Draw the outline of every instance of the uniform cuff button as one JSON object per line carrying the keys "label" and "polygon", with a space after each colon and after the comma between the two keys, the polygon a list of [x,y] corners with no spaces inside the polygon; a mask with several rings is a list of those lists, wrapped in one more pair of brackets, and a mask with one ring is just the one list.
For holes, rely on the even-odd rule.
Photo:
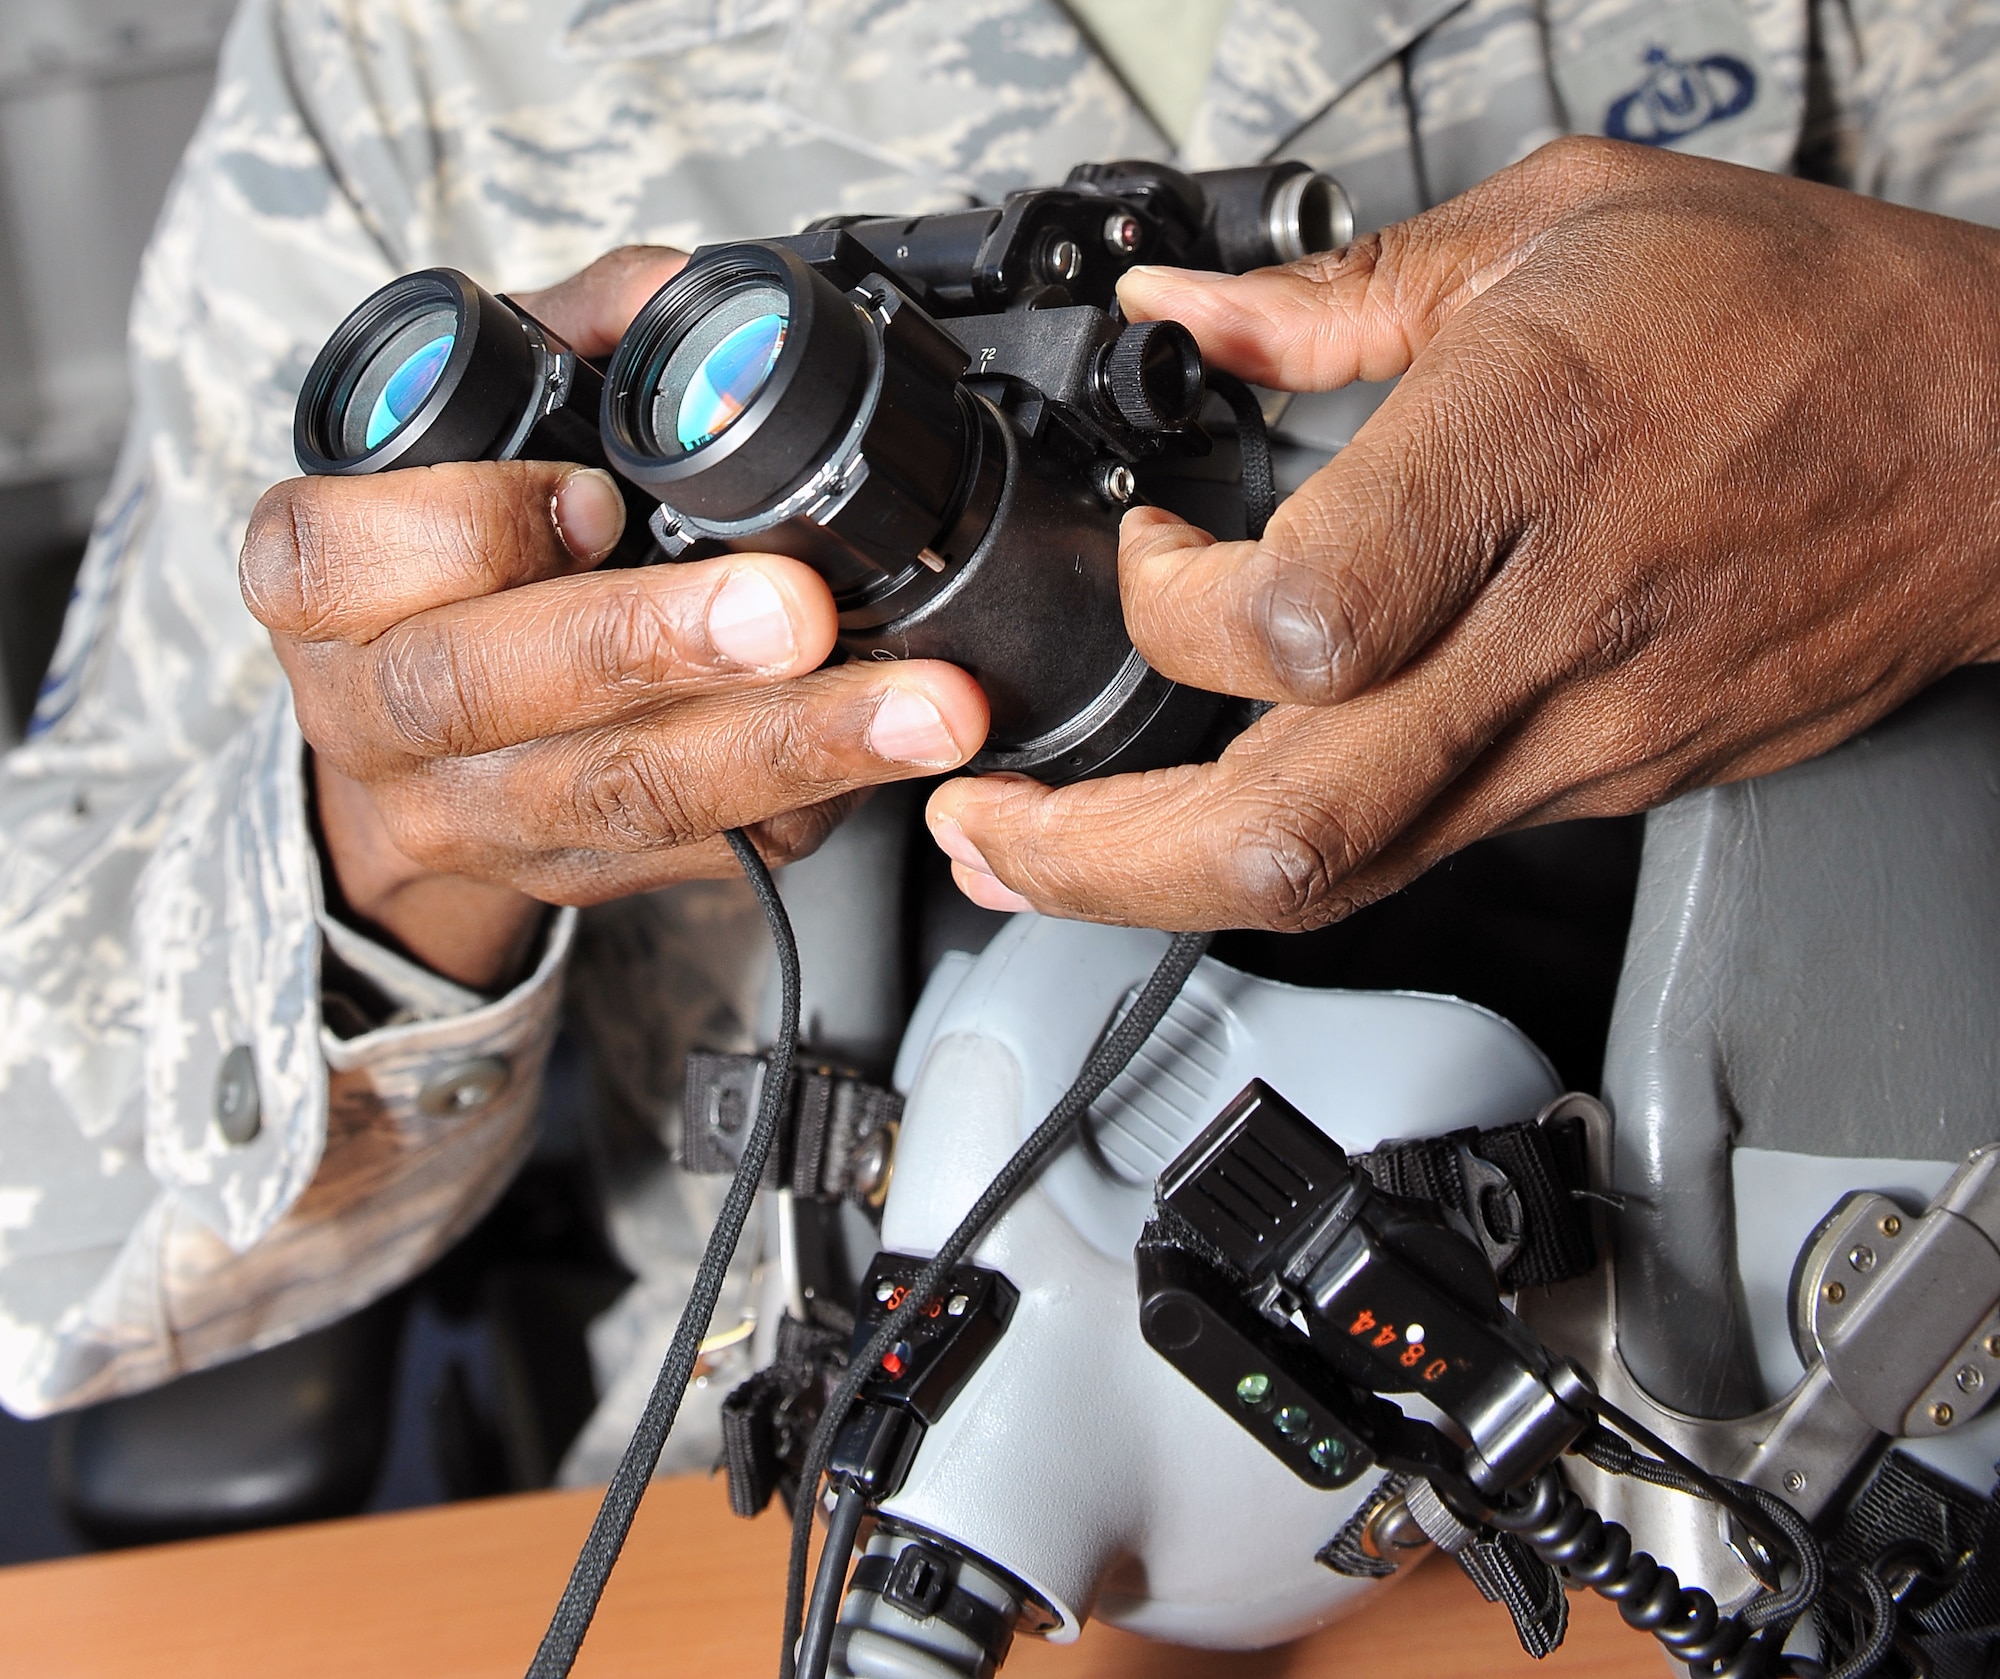
{"label": "uniform cuff button", "polygon": [[486,1108],[504,1092],[511,1081],[511,1067],[506,1059],[496,1056],[483,1056],[453,1064],[426,1083],[418,1095],[418,1109],[427,1116],[434,1118],[464,1117]]}
{"label": "uniform cuff button", "polygon": [[249,1045],[236,1045],[223,1058],[216,1075],[212,1105],[213,1118],[222,1137],[233,1146],[248,1145],[261,1131],[261,1104],[253,1053]]}

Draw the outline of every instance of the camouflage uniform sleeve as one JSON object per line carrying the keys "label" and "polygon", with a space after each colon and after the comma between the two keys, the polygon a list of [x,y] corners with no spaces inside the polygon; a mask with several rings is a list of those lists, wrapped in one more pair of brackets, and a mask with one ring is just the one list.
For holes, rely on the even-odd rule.
{"label": "camouflage uniform sleeve", "polygon": [[[326,920],[304,793],[304,746],[267,639],[241,605],[234,558],[255,497],[292,467],[290,407],[311,353],[352,303],[406,264],[401,238],[423,193],[372,119],[367,42],[344,35],[339,12],[306,0],[249,0],[231,30],[215,95],[151,244],[133,308],[133,420],[29,740],[0,766],[0,1404],[23,1416],[85,1403],[288,1338],[351,1311],[425,1265],[491,1203],[525,1152],[574,917],[555,917],[532,976],[503,998],[472,997]],[[342,1040],[320,1018],[322,943],[388,996],[392,1024]]]}
{"label": "camouflage uniform sleeve", "polygon": [[1853,5],[1817,0],[1814,44],[1822,98],[1820,119],[1812,133],[1814,172],[1883,199],[1991,225],[2000,225],[2000,0],[1854,0]]}

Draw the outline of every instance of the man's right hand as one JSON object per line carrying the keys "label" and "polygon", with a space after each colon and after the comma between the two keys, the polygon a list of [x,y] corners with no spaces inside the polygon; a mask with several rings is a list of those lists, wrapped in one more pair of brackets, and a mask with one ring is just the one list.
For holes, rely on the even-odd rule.
{"label": "man's right hand", "polygon": [[[239,569],[246,603],[268,628],[292,685],[300,726],[315,752],[321,826],[346,904],[433,968],[479,989],[505,982],[533,935],[539,903],[591,903],[736,868],[721,831],[746,826],[773,863],[810,852],[863,788],[960,766],[980,747],[988,723],[985,698],[971,677],[944,663],[851,664],[819,671],[836,638],[835,604],[820,577],[795,559],[759,554],[607,572],[594,569],[623,532],[624,504],[606,474],[569,465],[522,461],[419,468],[360,479],[293,479],[268,491],[252,516]],[[607,353],[637,308],[681,263],[676,252],[618,251],[563,285],[522,302],[587,356]]]}

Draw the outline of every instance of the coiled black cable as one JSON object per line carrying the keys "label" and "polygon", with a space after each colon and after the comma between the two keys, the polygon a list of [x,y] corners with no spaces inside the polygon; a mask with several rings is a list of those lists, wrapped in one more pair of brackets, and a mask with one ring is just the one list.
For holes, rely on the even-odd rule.
{"label": "coiled black cable", "polygon": [[[1771,1634],[1757,1634],[1738,1616],[1724,1616],[1711,1595],[1699,1587],[1682,1586],[1673,1571],[1636,1547],[1624,1526],[1599,1516],[1571,1489],[1558,1468],[1552,1465],[1531,1482],[1522,1497],[1491,1514],[1489,1524],[1524,1541],[1540,1558],[1614,1603],[1628,1626],[1648,1632],[1703,1679],[1756,1679],[1770,1670]],[[1772,1629],[1781,1645],[1782,1630]]]}
{"label": "coiled black cable", "polygon": [[1828,1577],[1823,1555],[1807,1521],[1782,1500],[1760,1488],[1711,1475],[1634,1420],[1601,1399],[1595,1405],[1600,1415],[1658,1455],[1650,1460],[1602,1428],[1584,1436],[1571,1450],[1610,1473],[1633,1477],[1720,1505],[1734,1513],[1747,1530],[1767,1546],[1790,1554],[1798,1567],[1792,1584],[1761,1594],[1737,1614],[1752,1631],[1779,1625],[1788,1628],[1815,1606]]}

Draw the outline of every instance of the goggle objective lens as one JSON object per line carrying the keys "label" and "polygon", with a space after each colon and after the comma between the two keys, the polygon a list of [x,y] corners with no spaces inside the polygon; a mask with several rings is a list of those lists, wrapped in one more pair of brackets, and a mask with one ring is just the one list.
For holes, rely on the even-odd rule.
{"label": "goggle objective lens", "polygon": [[383,442],[417,410],[435,387],[453,348],[456,334],[447,333],[432,339],[409,354],[388,378],[371,407],[365,432],[365,447],[371,451]]}
{"label": "goggle objective lens", "polygon": [[763,313],[737,326],[708,352],[693,374],[679,402],[676,417],[676,438],[682,450],[692,450],[714,439],[742,414],[766,383],[785,342],[788,321],[783,314]]}

